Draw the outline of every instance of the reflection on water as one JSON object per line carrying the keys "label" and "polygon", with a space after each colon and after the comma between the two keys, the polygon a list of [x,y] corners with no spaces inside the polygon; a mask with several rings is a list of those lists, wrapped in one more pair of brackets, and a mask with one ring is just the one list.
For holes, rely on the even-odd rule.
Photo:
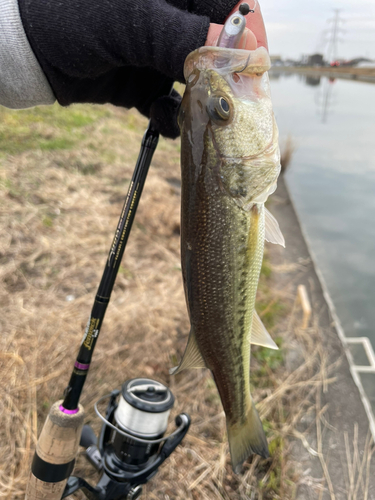
{"label": "reflection on water", "polygon": [[[316,97],[316,103],[318,111],[318,114],[321,118],[322,123],[326,123],[328,121],[329,113],[332,111],[334,103],[334,92],[336,80],[332,79],[324,78],[322,80],[321,89],[317,92]],[[306,84],[307,82],[309,77],[306,77]],[[320,84],[320,77],[319,79],[319,86]]]}
{"label": "reflection on water", "polygon": [[306,80],[305,80],[307,85],[312,86],[319,86],[321,82],[321,76],[317,75],[319,76],[306,76]]}
{"label": "reflection on water", "polygon": [[272,74],[272,90],[275,112],[280,130],[281,142],[290,134],[297,148],[286,176],[288,185],[299,216],[328,287],[346,336],[368,336],[375,348],[375,117],[375,85],[347,80],[330,80],[325,77],[312,76]]}

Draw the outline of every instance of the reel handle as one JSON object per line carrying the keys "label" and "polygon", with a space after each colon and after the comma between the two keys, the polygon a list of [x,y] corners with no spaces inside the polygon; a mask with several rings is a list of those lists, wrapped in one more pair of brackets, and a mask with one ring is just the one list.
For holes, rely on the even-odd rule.
{"label": "reel handle", "polygon": [[38,440],[32,464],[26,492],[25,500],[60,500],[63,494],[66,483],[73,469],[79,445],[84,419],[84,409],[80,404],[77,410],[65,410],[62,406],[62,400],[53,403]]}

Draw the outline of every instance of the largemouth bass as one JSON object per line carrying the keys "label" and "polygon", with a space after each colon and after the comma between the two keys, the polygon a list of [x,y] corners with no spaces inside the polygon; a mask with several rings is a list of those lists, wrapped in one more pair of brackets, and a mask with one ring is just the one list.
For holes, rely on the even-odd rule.
{"label": "largemouth bass", "polygon": [[278,349],[255,312],[255,299],[263,256],[265,238],[275,243],[285,243],[276,222],[263,205],[267,198],[275,189],[280,167],[278,132],[272,109],[267,71],[271,65],[265,48],[250,51],[212,47],[203,47],[188,55],[184,68],[186,87],[179,116],[181,135],[182,200],[181,217],[181,252],[184,286],[191,326],[189,340],[182,360],[175,373],[185,368],[206,367],[211,370],[225,411],[232,464],[236,472],[252,452],[267,458],[268,446],[261,422],[250,394],[250,342]]}

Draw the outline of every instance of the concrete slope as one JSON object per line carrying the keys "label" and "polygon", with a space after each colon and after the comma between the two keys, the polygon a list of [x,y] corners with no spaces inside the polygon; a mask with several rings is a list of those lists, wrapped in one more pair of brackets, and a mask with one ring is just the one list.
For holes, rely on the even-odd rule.
{"label": "concrete slope", "polygon": [[[329,363],[339,362],[334,374],[337,379],[320,392],[316,405],[317,413],[328,404],[326,409],[319,420],[319,430],[316,424],[316,415],[307,415],[300,425],[299,429],[304,438],[295,440],[292,447],[292,457],[300,466],[301,477],[297,490],[296,500],[375,500],[375,458],[370,463],[369,452],[371,444],[368,419],[358,389],[353,380],[343,346],[339,338],[327,304],[324,298],[322,288],[315,270],[283,178],[281,176],[278,188],[272,199],[270,209],[278,221],[286,241],[286,249],[273,245],[269,248],[272,267],[284,268],[285,272],[277,273],[275,286],[281,289],[292,282],[293,293],[297,294],[297,285],[305,284],[312,306],[313,318],[319,318],[319,327],[322,331],[321,340],[324,350],[328,355]],[[290,364],[298,363],[298,350],[288,353]],[[318,434],[321,430],[321,457],[318,453]]]}

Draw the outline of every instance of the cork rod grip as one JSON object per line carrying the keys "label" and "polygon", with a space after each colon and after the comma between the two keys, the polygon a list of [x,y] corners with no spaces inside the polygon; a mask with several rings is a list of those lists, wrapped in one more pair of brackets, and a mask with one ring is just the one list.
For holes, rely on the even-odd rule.
{"label": "cork rod grip", "polygon": [[66,413],[62,407],[62,400],[53,404],[42,430],[36,448],[26,492],[25,500],[60,500],[62,496],[68,478],[72,472],[79,445],[84,419],[84,409],[80,404],[77,413]]}

